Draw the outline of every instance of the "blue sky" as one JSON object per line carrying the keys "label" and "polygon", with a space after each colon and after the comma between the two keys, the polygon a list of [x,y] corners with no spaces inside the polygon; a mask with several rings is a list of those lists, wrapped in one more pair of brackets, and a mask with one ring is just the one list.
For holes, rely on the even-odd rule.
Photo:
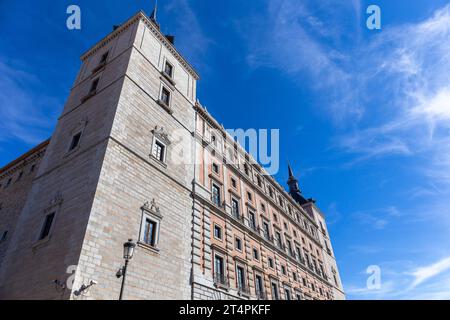
{"label": "blue sky", "polygon": [[[306,197],[314,197],[326,215],[345,288],[350,299],[450,299],[450,6],[447,0],[386,1],[276,0],[242,1],[160,0],[158,17],[164,32],[175,34],[177,47],[199,72],[198,97],[213,115],[228,128],[280,128],[281,170],[276,177],[283,185],[288,178],[283,164],[290,160]],[[0,1],[0,165],[5,164],[51,135],[80,64],[79,55],[112,30],[112,25],[122,22],[140,9],[150,13],[153,1],[46,1]],[[378,4],[382,11],[382,31],[370,31],[365,27],[366,9],[369,4]],[[70,31],[65,27],[66,7],[71,4],[80,5],[82,13],[82,30]],[[366,268],[371,265],[380,265],[382,285],[379,290],[368,290]]]}

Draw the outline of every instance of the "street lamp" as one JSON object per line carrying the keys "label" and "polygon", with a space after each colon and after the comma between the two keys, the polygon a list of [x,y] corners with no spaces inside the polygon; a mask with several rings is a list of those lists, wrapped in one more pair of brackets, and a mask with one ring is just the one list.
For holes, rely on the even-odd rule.
{"label": "street lamp", "polygon": [[125,260],[125,264],[116,274],[117,278],[118,278],[122,277],[122,281],[120,293],[119,300],[122,300],[125,283],[126,273],[129,260],[131,260],[133,256],[134,251],[136,244],[131,240],[133,239],[129,239],[128,241],[123,244],[123,257]]}

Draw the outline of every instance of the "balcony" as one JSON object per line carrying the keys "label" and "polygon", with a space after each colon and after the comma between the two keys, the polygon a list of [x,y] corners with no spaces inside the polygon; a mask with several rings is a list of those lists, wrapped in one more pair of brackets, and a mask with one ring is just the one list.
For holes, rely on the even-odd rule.
{"label": "balcony", "polygon": [[239,295],[250,296],[250,291],[249,287],[245,284],[238,284],[238,293]]}
{"label": "balcony", "polygon": [[229,288],[229,281],[227,276],[221,273],[215,273],[214,276],[214,284],[216,287]]}
{"label": "balcony", "polygon": [[268,300],[268,298],[265,292],[263,291],[261,291],[257,290],[256,293],[257,299],[260,300]]}

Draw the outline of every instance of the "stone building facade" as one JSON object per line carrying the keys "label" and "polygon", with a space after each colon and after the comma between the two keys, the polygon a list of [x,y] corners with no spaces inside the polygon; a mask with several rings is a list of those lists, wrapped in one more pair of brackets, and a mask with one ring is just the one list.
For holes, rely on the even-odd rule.
{"label": "stone building facade", "polygon": [[[0,246],[0,299],[117,299],[122,281],[114,276],[123,264],[122,245],[130,238],[137,242],[136,251],[129,265],[124,299],[343,299],[344,295],[324,217],[312,200],[307,200],[291,187],[288,193],[252,159],[199,103],[196,97],[197,73],[174,47],[173,37],[162,34],[154,13],[150,18],[140,11],[81,56],[82,64],[51,139],[0,170],[0,199],[1,211],[0,232],[8,231]],[[17,173],[25,172],[18,183]],[[34,169],[22,169],[32,164]],[[79,290],[91,284],[87,290]]]}

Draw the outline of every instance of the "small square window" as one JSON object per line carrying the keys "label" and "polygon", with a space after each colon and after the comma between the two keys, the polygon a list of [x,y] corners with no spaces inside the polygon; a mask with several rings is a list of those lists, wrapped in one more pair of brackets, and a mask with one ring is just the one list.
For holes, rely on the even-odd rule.
{"label": "small square window", "polygon": [[161,93],[161,101],[167,106],[171,105],[170,104],[170,95],[171,95],[169,90],[168,90],[164,87],[163,86]]}
{"label": "small square window", "polygon": [[217,163],[213,163],[212,166],[213,172],[217,174],[219,174],[220,170],[219,165]]}
{"label": "small square window", "polygon": [[222,240],[222,228],[220,226],[216,225],[214,225],[214,237],[217,239]]}
{"label": "small square window", "polygon": [[173,76],[173,66],[169,63],[166,61],[165,63],[164,72],[168,77],[172,78]]}
{"label": "small square window", "polygon": [[236,179],[232,178],[231,179],[231,183],[233,188],[236,189],[237,187],[237,183]]}
{"label": "small square window", "polygon": [[165,160],[165,153],[166,147],[163,143],[158,140],[155,139],[154,145],[152,151],[152,153],[153,157],[162,162],[166,161]]}
{"label": "small square window", "polygon": [[69,149],[69,151],[71,151],[77,148],[79,145],[82,133],[80,132],[79,132],[73,136],[71,142]]}
{"label": "small square window", "polygon": [[235,240],[235,247],[238,251],[242,251],[242,241],[241,239],[236,237]]}
{"label": "small square window", "polygon": [[270,256],[268,259],[268,264],[270,268],[274,268],[274,262],[272,258]]}
{"label": "small square window", "polygon": [[259,261],[259,252],[255,247],[253,250],[253,257],[254,259]]}
{"label": "small square window", "polygon": [[39,238],[39,240],[45,239],[49,235],[53,222],[55,215],[55,213],[51,213],[45,217],[44,224],[43,224]]}

